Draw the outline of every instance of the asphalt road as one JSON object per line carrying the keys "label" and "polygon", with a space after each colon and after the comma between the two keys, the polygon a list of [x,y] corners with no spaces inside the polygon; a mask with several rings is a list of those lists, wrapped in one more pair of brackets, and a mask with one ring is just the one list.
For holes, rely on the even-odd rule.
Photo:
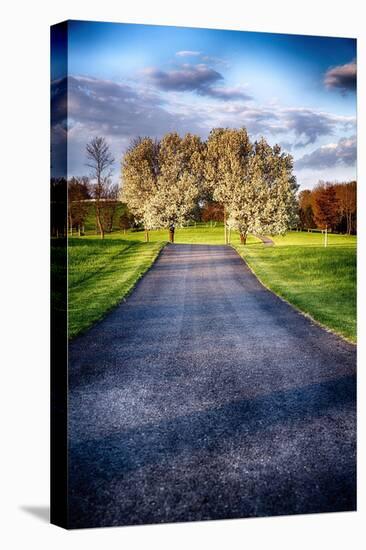
{"label": "asphalt road", "polygon": [[354,510],[356,497],[355,428],[355,347],[317,326],[264,288],[253,275],[233,249],[222,246],[188,245],[169,245],[128,298],[102,321],[69,345],[69,523],[71,528]]}

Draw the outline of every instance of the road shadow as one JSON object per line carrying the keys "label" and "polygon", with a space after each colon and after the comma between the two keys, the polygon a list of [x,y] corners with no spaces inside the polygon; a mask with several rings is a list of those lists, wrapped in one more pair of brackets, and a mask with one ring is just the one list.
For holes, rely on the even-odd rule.
{"label": "road shadow", "polygon": [[[355,376],[345,376],[334,380],[227,403],[219,407],[171,418],[152,425],[142,425],[126,431],[118,431],[71,445],[69,458],[70,524],[72,528],[83,527],[244,517],[347,511],[356,510],[356,495],[355,424],[352,418],[355,414]],[[336,443],[333,439],[339,414],[349,416],[350,420],[347,430],[340,426]],[[232,468],[224,469],[225,475],[216,467],[225,456],[231,461],[234,456]],[[328,438],[331,442],[329,450],[322,449]],[[241,465],[240,470],[235,470],[235,456]],[[193,463],[195,471],[194,477],[189,473]],[[309,432],[309,423],[318,433]],[[280,456],[293,457],[283,461]]]}
{"label": "road shadow", "polygon": [[83,441],[70,445],[71,470],[74,478],[78,478],[78,473],[88,471],[106,480],[111,480],[116,476],[139,469],[145,466],[158,463],[169,456],[176,456],[182,453],[218,448],[225,441],[236,440],[240,437],[246,438],[265,431],[272,426],[277,426],[278,432],[288,426],[329,415],[331,411],[347,407],[356,408],[356,377],[351,375],[328,381],[309,385],[304,387],[274,392],[270,394],[251,399],[246,399],[230,402],[220,407],[169,419],[155,425],[144,425],[122,432],[117,431],[106,436]]}

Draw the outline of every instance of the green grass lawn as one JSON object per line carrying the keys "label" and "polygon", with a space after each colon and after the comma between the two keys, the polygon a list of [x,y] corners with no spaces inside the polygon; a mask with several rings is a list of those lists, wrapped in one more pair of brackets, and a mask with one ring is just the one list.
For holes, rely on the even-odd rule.
{"label": "green grass lawn", "polygon": [[284,237],[273,237],[276,246],[270,247],[255,244],[249,247],[235,245],[236,249],[263,283],[267,287],[302,311],[308,314],[322,324],[352,341],[356,342],[356,236],[329,235],[329,246],[324,248],[322,235],[318,233],[296,232],[290,232]]}
{"label": "green grass lawn", "polygon": [[[225,244],[224,239],[224,228],[222,222],[212,226],[208,223],[199,223],[182,228],[176,228],[175,233],[175,244],[201,244],[216,245]],[[135,231],[129,230],[124,233],[123,231],[116,231],[107,236],[111,239],[120,239],[144,242],[144,231]],[[153,230],[149,232],[149,236],[150,242],[167,242],[169,239],[168,230]],[[239,233],[233,231],[231,234],[231,244],[235,245],[240,243]],[[261,241],[253,236],[249,236],[248,241],[248,245],[252,245]]]}
{"label": "green grass lawn", "polygon": [[[250,235],[247,246],[240,245],[239,234],[232,232],[231,243],[265,285],[319,322],[352,341],[356,341],[356,237],[329,234],[329,247],[323,248],[323,237],[320,233],[292,232],[283,237],[273,237],[275,247],[264,247],[256,237]],[[168,234],[166,230],[150,231],[150,243],[144,243],[144,231],[115,231],[102,240],[96,235],[69,238],[69,335],[72,337],[89,327],[122,299],[126,295],[155,260],[160,250],[167,242]],[[176,229],[175,242],[182,244],[224,244],[223,224],[201,224]]]}
{"label": "green grass lawn", "polygon": [[90,326],[96,321],[102,318],[107,311],[119,303],[124,296],[132,289],[138,280],[153,263],[163,245],[161,242],[145,243],[122,240],[121,236],[112,239],[106,238],[102,240],[96,237],[69,238],[68,258],[69,316],[69,338],[73,337]]}

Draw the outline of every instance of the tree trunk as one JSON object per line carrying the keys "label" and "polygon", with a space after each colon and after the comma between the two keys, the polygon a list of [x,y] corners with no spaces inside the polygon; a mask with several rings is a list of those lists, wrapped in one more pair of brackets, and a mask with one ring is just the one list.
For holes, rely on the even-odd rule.
{"label": "tree trunk", "polygon": [[99,205],[97,203],[95,209],[97,225],[98,228],[100,233],[101,239],[104,239],[104,229],[101,221]]}
{"label": "tree trunk", "polygon": [[172,243],[174,243],[174,231],[169,230],[169,241]]}
{"label": "tree trunk", "polygon": [[145,242],[149,242],[149,233],[148,229],[145,228]]}
{"label": "tree trunk", "polygon": [[225,244],[227,244],[227,234],[226,217],[226,210],[224,207],[224,236]]}
{"label": "tree trunk", "polygon": [[240,233],[240,240],[241,244],[245,245],[246,243],[247,238],[247,234],[246,233],[244,234],[245,233]]}
{"label": "tree trunk", "polygon": [[348,212],[346,216],[347,222],[347,232],[349,236],[351,233],[351,219],[352,215],[349,213]]}

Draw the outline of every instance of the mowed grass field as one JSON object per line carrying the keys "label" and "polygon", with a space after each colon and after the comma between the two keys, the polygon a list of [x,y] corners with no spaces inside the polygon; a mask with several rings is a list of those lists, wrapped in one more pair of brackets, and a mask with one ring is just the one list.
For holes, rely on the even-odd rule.
{"label": "mowed grass field", "polygon": [[[282,237],[273,237],[275,247],[264,247],[259,239],[250,235],[246,246],[241,245],[238,232],[231,232],[231,244],[245,260],[264,285],[322,324],[352,341],[356,341],[356,237],[329,234],[329,247],[323,248],[323,237],[320,233],[292,232]],[[144,231],[115,231],[102,240],[96,235],[69,238],[69,336],[73,337],[103,317],[107,311],[119,303],[130,291],[139,279],[153,263],[168,239],[168,232],[164,230],[150,231],[150,243],[144,243]],[[182,244],[224,244],[223,224],[198,224],[189,227],[176,229],[174,242]]]}
{"label": "mowed grass field", "polygon": [[[212,226],[208,223],[198,223],[182,228],[176,228],[174,240],[176,244],[198,244],[221,245],[225,244],[224,237],[224,228],[222,223],[212,224]],[[113,239],[144,242],[144,231],[127,230],[126,233],[122,230],[108,234],[108,239]],[[169,238],[168,230],[155,230],[149,231],[149,242],[168,242]],[[239,233],[231,231],[231,243],[235,245],[240,243]],[[253,236],[249,236],[248,244],[260,243],[260,240]]]}
{"label": "mowed grass field", "polygon": [[284,236],[272,238],[275,243],[274,247],[265,247],[255,244],[250,247],[235,245],[236,250],[245,260],[263,284],[320,323],[353,342],[356,340],[356,237],[330,234],[328,247],[324,249],[323,242],[324,237],[319,233],[291,232]]}
{"label": "mowed grass field", "polygon": [[89,327],[96,321],[102,318],[107,311],[119,303],[123,297],[127,295],[139,279],[153,263],[164,243],[159,242],[149,243],[134,242],[118,238],[102,240],[98,237],[84,237],[80,238],[69,238],[68,243],[68,321],[69,337],[71,338]]}

